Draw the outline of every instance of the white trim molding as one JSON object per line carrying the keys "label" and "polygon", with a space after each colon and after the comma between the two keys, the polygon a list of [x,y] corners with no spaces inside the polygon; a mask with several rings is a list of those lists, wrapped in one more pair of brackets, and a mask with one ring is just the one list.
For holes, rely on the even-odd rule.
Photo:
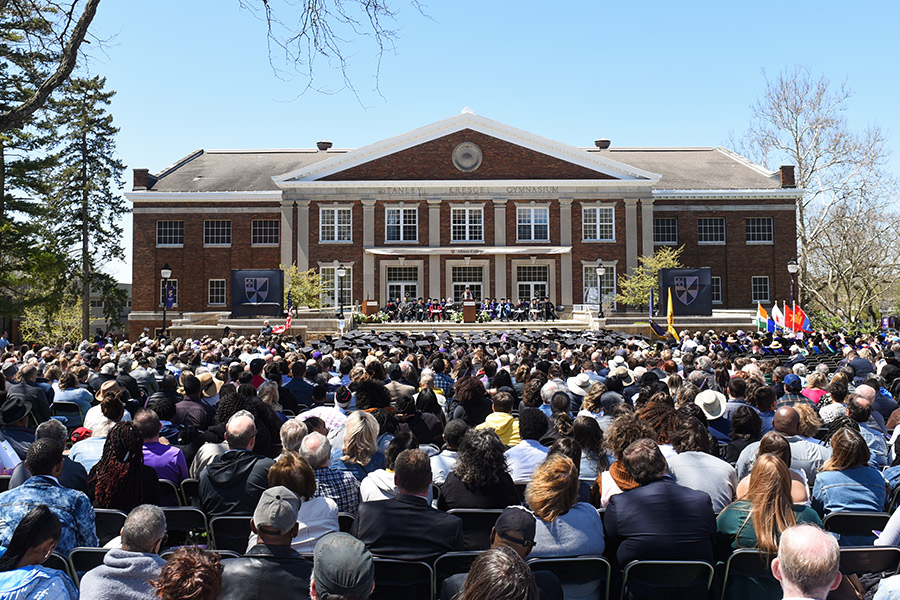
{"label": "white trim molding", "polygon": [[365,254],[384,256],[435,255],[448,255],[469,256],[502,254],[509,255],[546,255],[569,254],[572,250],[572,246],[520,246],[448,247],[421,247],[369,247],[363,249]]}

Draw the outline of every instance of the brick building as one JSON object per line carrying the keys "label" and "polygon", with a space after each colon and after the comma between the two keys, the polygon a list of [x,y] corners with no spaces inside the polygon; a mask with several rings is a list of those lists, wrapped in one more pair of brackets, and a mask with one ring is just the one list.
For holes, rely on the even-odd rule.
{"label": "brick building", "polygon": [[600,139],[593,148],[576,148],[521,131],[468,112],[464,113],[356,150],[333,149],[328,141],[311,150],[196,151],[154,176],[146,169],[134,169],[134,189],[125,196],[134,203],[133,331],[160,326],[163,291],[159,270],[167,262],[172,268],[177,297],[173,313],[230,311],[230,269],[277,268],[280,263],[318,269],[327,288],[325,301],[347,305],[374,298],[383,304],[389,296],[458,297],[468,284],[477,297],[548,297],[565,306],[596,303],[599,265],[606,267],[601,286],[608,307],[615,308],[616,278],[660,245],[684,245],[683,262],[688,266],[711,267],[715,307],[748,308],[786,296],[790,278],[784,265],[796,255],[795,199],[802,192],[794,187],[793,166],[772,173],[723,148],[617,148]]}

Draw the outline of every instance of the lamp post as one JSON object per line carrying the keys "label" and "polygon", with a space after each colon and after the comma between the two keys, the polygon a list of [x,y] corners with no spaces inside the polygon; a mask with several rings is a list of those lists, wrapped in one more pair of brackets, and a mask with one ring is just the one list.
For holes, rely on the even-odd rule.
{"label": "lamp post", "polygon": [[167,317],[166,319],[168,305],[170,300],[169,296],[168,281],[172,275],[172,270],[166,262],[160,270],[160,274],[162,279],[163,291],[163,306],[162,329],[162,336],[166,338],[167,324]]}
{"label": "lamp post", "polygon": [[794,281],[796,274],[800,271],[800,266],[796,260],[793,259],[787,263],[787,269],[790,275],[790,299],[792,306],[794,303]]}
{"label": "lamp post", "polygon": [[342,289],[342,281],[345,276],[347,272],[346,268],[341,264],[335,271],[336,277],[337,279],[336,284],[336,293],[338,297],[339,307],[340,305],[339,313],[340,319],[343,320],[344,318],[343,300],[341,291]]}
{"label": "lamp post", "polygon": [[605,266],[598,266],[596,268],[598,295],[598,317],[603,320],[604,316],[603,309],[602,284],[602,279],[605,274]]}

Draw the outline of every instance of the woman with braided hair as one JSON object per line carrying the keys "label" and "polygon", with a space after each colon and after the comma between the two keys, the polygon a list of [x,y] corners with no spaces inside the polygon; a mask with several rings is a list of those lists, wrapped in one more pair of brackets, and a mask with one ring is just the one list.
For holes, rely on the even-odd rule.
{"label": "woman with braided hair", "polygon": [[105,442],[101,459],[89,473],[88,486],[89,495],[95,508],[114,509],[128,513],[134,508],[142,504],[150,504],[161,505],[161,493],[158,477],[154,469],[144,465],[143,450],[143,436],[132,422],[119,422],[109,433]]}

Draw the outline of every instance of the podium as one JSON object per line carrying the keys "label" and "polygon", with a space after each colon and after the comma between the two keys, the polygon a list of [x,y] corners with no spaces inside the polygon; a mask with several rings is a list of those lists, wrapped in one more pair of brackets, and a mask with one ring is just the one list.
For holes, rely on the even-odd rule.
{"label": "podium", "polygon": [[462,302],[463,308],[463,322],[468,323],[472,323],[476,322],[477,313],[475,301],[468,300]]}
{"label": "podium", "polygon": [[362,314],[367,316],[377,314],[379,311],[379,305],[377,300],[366,300],[362,302]]}

